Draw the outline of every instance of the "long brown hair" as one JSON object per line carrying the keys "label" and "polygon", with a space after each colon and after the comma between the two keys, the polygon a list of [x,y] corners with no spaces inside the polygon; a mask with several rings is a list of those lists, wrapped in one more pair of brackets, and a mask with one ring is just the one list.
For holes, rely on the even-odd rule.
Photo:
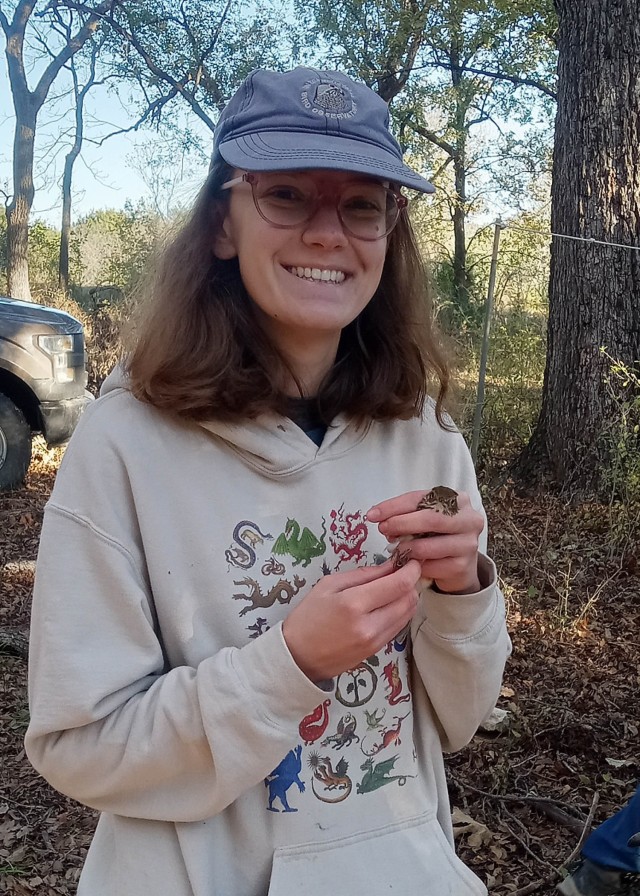
{"label": "long brown hair", "polygon": [[[238,420],[272,410],[283,412],[288,404],[281,390],[288,369],[285,361],[260,327],[240,275],[237,259],[219,260],[213,253],[214,238],[226,211],[228,198],[219,188],[232,174],[232,169],[221,160],[213,165],[189,215],[157,255],[143,283],[135,340],[125,363],[135,397],[189,420],[215,419]],[[430,387],[435,391],[437,420],[444,427],[443,404],[449,382],[449,371],[434,331],[429,284],[406,211],[404,209],[390,239],[380,284],[368,305],[342,332],[336,360],[316,395],[320,412],[327,423],[339,412],[346,412],[359,419],[408,419],[421,413]]]}

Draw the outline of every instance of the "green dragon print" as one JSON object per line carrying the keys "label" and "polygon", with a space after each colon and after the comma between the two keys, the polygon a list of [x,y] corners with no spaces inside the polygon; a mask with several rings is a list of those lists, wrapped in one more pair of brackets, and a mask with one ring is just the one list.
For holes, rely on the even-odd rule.
{"label": "green dragon print", "polygon": [[279,535],[273,547],[273,554],[282,555],[288,554],[294,558],[293,566],[300,564],[304,567],[308,566],[313,558],[321,556],[326,551],[326,522],[323,516],[322,521],[322,534],[320,539],[312,533],[310,529],[306,527],[301,532],[299,523],[293,519],[287,519],[284,532]]}
{"label": "green dragon print", "polygon": [[365,774],[361,782],[356,787],[356,794],[362,794],[374,791],[385,785],[394,781],[398,781],[399,786],[404,786],[408,778],[412,778],[416,775],[392,775],[391,773],[398,758],[398,754],[385,760],[378,762],[374,765],[373,759],[369,758],[360,767]]}

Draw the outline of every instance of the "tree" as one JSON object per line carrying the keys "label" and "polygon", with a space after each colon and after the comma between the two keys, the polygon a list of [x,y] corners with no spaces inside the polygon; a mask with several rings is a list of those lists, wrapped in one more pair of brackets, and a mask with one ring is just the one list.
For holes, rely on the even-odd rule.
{"label": "tree", "polygon": [[[72,182],[74,164],[81,152],[84,136],[84,107],[86,96],[96,81],[96,63],[102,46],[92,40],[90,44],[90,52],[89,67],[84,84],[80,86],[75,57],[70,58],[69,65],[72,77],[75,112],[75,125],[73,142],[65,158],[62,182],[62,206],[58,277],[60,289],[66,294],[69,289],[69,247],[71,230]],[[63,25],[69,39],[70,35],[68,23]]]}
{"label": "tree", "polygon": [[[338,3],[322,0],[315,6],[317,29],[332,49],[330,57],[374,87],[386,101],[390,101],[402,143],[417,154],[426,154],[436,171],[439,186],[445,188],[454,233],[452,262],[454,301],[465,310],[469,308],[472,286],[467,260],[466,220],[474,204],[469,192],[469,182],[475,176],[476,196],[481,180],[486,190],[487,146],[473,142],[473,132],[492,127],[492,167],[514,162],[514,149],[523,142],[508,134],[507,118],[527,127],[531,122],[530,105],[513,88],[535,89],[539,95],[553,98],[552,77],[555,50],[552,43],[553,11],[550,0],[521,0],[517,3],[494,0],[446,0],[433,6],[409,0],[385,0],[378,2],[348,0]],[[535,164],[528,153],[525,164]],[[451,170],[450,188],[445,173]]]}
{"label": "tree", "polygon": [[[515,470],[526,483],[536,482],[541,475],[551,473],[558,485],[587,490],[599,487],[609,461],[605,433],[616,405],[606,381],[610,362],[600,348],[632,370],[640,358],[640,253],[634,247],[640,245],[640,22],[637,0],[556,0],[558,19],[558,99],[552,180],[552,231],[568,238],[554,237],[552,244],[549,295],[548,343],[541,412],[532,438]],[[622,248],[589,241],[622,244]]]}
{"label": "tree", "polygon": [[[282,64],[284,38],[288,27],[276,13],[274,1],[267,10],[259,4],[253,4],[250,13],[230,0],[151,0],[113,0],[102,16],[102,24],[111,32],[114,68],[122,79],[130,84],[140,113],[136,121],[118,132],[134,130],[145,124],[157,126],[174,99],[179,98],[209,131],[213,131],[219,113],[241,80],[256,66],[275,67]],[[82,0],[55,0],[56,6],[87,15],[92,5]]]}
{"label": "tree", "polygon": [[6,212],[4,208],[0,208],[0,294],[5,295],[7,291],[7,229]]}
{"label": "tree", "polygon": [[134,288],[149,255],[162,229],[162,222],[159,216],[142,204],[135,207],[127,204],[123,210],[106,209],[95,211],[80,218],[74,227],[72,246],[72,273],[75,286],[74,295],[82,296],[81,284],[85,292],[100,287],[116,287],[126,295]]}
{"label": "tree", "polygon": [[[33,90],[29,89],[25,61],[25,39],[27,28],[35,11],[37,0],[18,0],[10,20],[0,1],[0,25],[5,35],[7,66],[16,119],[13,149],[13,195],[7,207],[7,268],[8,290],[11,296],[28,299],[30,295],[28,267],[28,248],[29,218],[34,196],[33,169],[37,118],[55,80],[65,65],[85,44],[98,29],[101,17],[111,5],[112,0],[107,0],[87,6],[87,12],[76,20],[76,29],[61,46],[56,43],[54,47],[44,46],[48,61]],[[46,6],[42,12],[43,17],[49,14]]]}
{"label": "tree", "polygon": [[166,220],[174,217],[185,204],[184,183],[187,172],[191,176],[202,168],[206,172],[207,157],[195,147],[181,139],[179,134],[165,134],[156,132],[145,144],[138,144],[135,151],[127,159],[128,164],[135,170],[147,188],[151,210],[160,218]]}

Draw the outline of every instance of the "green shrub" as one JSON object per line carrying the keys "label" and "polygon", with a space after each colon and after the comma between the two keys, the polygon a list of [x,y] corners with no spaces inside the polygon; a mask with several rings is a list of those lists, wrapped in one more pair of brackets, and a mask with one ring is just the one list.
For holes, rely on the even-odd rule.
{"label": "green shrub", "polygon": [[602,452],[605,459],[603,468],[602,479],[609,514],[608,539],[612,550],[623,554],[628,550],[637,551],[637,544],[640,537],[640,362],[630,365],[612,358],[603,347],[602,352],[610,364],[606,380],[607,387],[612,404],[613,412],[601,437]]}

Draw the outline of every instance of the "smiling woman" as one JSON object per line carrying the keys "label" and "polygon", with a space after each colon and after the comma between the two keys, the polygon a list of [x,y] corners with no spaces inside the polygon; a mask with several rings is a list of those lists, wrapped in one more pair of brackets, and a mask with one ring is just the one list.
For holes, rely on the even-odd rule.
{"label": "smiling woman", "polygon": [[[341,76],[336,88],[311,68],[283,74],[256,72],[231,100],[219,122],[210,173],[187,221],[158,256],[155,276],[147,277],[138,338],[127,364],[135,396],[185,417],[239,419],[273,409],[286,413],[288,395],[313,395],[326,423],[342,411],[361,418],[386,419],[412,416],[422,408],[428,383],[434,388],[439,421],[448,381],[447,366],[434,336],[428,281],[413,236],[401,187],[432,193],[432,184],[404,165],[399,146],[388,131],[389,109],[372,91]],[[377,213],[377,231],[354,224],[361,207],[385,205],[384,228]],[[315,290],[309,282],[342,284],[345,307],[340,310],[341,294]],[[297,302],[284,300],[295,287]],[[271,314],[260,307],[269,299]]]}
{"label": "smiling woman", "polygon": [[396,224],[399,214],[390,215],[390,228],[387,222],[386,186],[376,181],[357,181],[349,172],[317,171],[301,173],[287,172],[236,178],[223,186],[233,185],[229,206],[214,245],[214,253],[221,259],[237,258],[241,279],[254,305],[261,327],[285,360],[291,375],[281,386],[286,394],[316,395],[322,383],[333,366],[343,330],[356,319],[370,301],[380,283],[387,247],[386,232]]}
{"label": "smiling woman", "polygon": [[[190,215],[158,257],[131,352],[110,378],[71,441],[45,515],[33,607],[28,756],[55,787],[102,812],[79,885],[78,896],[283,896],[340,894],[349,880],[360,894],[392,889],[424,896],[483,896],[487,889],[455,856],[442,753],[466,745],[495,702],[509,646],[502,599],[486,549],[485,518],[470,457],[462,438],[442,409],[449,376],[433,332],[427,281],[412,234],[403,187],[430,193],[432,184],[404,165],[384,101],[368,88],[336,72],[300,68],[286,73],[254,71],[220,116],[210,172]],[[455,496],[456,513],[424,497],[425,493]],[[402,564],[386,558],[401,540]]]}

